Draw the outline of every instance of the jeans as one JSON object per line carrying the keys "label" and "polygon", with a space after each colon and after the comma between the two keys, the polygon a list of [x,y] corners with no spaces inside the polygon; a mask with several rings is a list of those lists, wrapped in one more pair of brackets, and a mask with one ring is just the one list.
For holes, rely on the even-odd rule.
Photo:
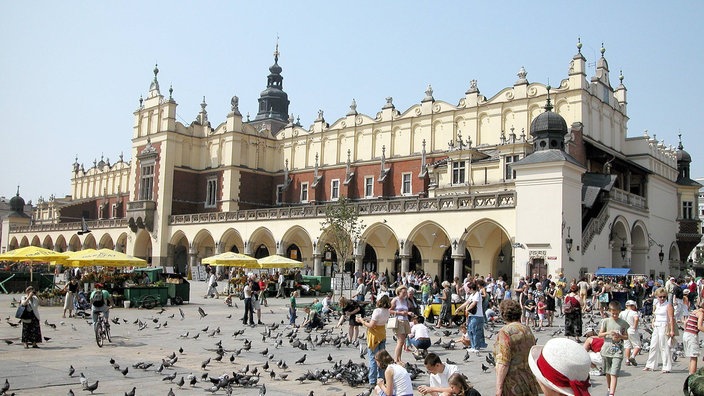
{"label": "jeans", "polygon": [[296,313],[296,309],[292,307],[289,307],[289,313],[290,319],[289,323],[291,326],[295,325],[295,322],[297,317]]}
{"label": "jeans", "polygon": [[374,350],[368,348],[367,351],[369,362],[369,372],[368,377],[370,385],[374,385],[377,383],[377,379],[381,377],[378,366],[374,358],[375,354],[381,350],[385,349],[386,341],[387,340],[383,340]]}
{"label": "jeans", "polygon": [[246,325],[248,321],[249,323],[250,324],[254,324],[253,317],[253,310],[252,299],[251,297],[249,298],[245,298],[244,301],[244,310],[243,323]]}
{"label": "jeans", "polygon": [[484,333],[483,328],[484,318],[481,316],[468,316],[467,332],[471,342],[472,348],[479,349],[487,347],[484,337]]}
{"label": "jeans", "polygon": [[99,312],[102,312],[105,319],[109,324],[109,308],[107,304],[102,305],[104,306],[98,307],[92,306],[92,314],[93,326],[94,332],[97,328],[97,324],[98,320]]}

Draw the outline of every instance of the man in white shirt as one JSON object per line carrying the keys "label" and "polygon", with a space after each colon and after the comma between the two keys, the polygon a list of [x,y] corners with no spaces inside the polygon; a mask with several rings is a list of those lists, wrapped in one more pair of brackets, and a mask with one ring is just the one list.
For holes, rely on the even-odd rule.
{"label": "man in white shirt", "polygon": [[359,302],[363,302],[365,298],[366,292],[366,283],[365,285],[364,280],[362,277],[358,277],[357,281],[358,283],[355,294],[352,296]]}
{"label": "man in white shirt", "polygon": [[414,323],[410,330],[407,340],[409,344],[413,346],[415,350],[412,352],[416,353],[418,350],[422,351],[426,350],[430,347],[431,343],[430,336],[430,332],[428,328],[424,323],[425,319],[423,316],[414,316],[413,321]]}
{"label": "man in white shirt", "polygon": [[429,374],[430,372],[429,386],[419,386],[418,389],[420,393],[426,395],[437,396],[445,392],[451,393],[452,391],[448,383],[449,376],[459,371],[456,365],[448,364],[443,363],[439,356],[434,353],[430,353],[425,357],[424,364]]}
{"label": "man in white shirt", "polygon": [[283,284],[285,279],[283,273],[278,273],[277,286],[277,291],[276,298],[285,298],[284,292],[284,288]]}

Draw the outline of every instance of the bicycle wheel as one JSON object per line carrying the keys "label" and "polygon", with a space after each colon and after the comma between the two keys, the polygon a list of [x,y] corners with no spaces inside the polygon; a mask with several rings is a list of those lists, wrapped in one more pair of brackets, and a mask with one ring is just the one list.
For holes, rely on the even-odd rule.
{"label": "bicycle wheel", "polygon": [[103,346],[102,327],[102,323],[103,322],[99,321],[96,326],[95,329],[95,333],[96,341],[98,346],[101,347]]}
{"label": "bicycle wheel", "polygon": [[151,295],[148,295],[143,297],[142,302],[142,307],[147,309],[151,309],[155,307],[156,306],[158,302],[155,296]]}

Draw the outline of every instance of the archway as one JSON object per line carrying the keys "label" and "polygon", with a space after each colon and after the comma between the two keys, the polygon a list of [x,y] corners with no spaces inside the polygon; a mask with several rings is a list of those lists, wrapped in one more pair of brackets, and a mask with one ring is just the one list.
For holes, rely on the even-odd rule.
{"label": "archway", "polygon": [[48,249],[53,250],[54,246],[52,239],[50,235],[46,235],[42,244],[42,247]]}
{"label": "archway", "polygon": [[362,267],[364,271],[371,272],[377,272],[377,257],[375,249],[370,245],[366,244],[364,252],[364,255],[362,259]]}
{"label": "archway", "polygon": [[286,249],[286,257],[295,260],[302,261],[302,257],[300,248],[294,243],[294,244],[289,245]]}
{"label": "archway", "polygon": [[117,239],[117,244],[116,242],[115,250],[122,253],[126,253],[127,249],[127,235],[126,233],[122,233]]}
{"label": "archway", "polygon": [[31,245],[35,247],[41,247],[41,243],[39,237],[35,235],[32,239],[32,241]]}
{"label": "archway", "polygon": [[99,248],[104,248],[112,250],[114,250],[115,246],[112,239],[111,235],[106,233],[101,237],[99,245]]}
{"label": "archway", "polygon": [[95,238],[92,234],[88,234],[85,239],[83,245],[83,249],[97,249],[97,246]]}
{"label": "archway", "polygon": [[172,258],[171,266],[172,265],[175,273],[187,274],[188,264],[189,266],[188,257],[188,251],[189,243],[185,235],[182,231],[177,231],[172,237],[170,243]]}
{"label": "archway", "polygon": [[[441,281],[446,280],[452,282],[454,278],[454,260],[452,257],[452,249],[448,247],[444,252],[441,264]],[[472,260],[471,255],[468,249],[465,249],[462,267],[461,280],[466,278],[467,274],[472,274]]]}
{"label": "archway", "polygon": [[144,259],[150,264],[152,263],[152,246],[150,233],[142,229],[137,232],[135,239],[134,248],[134,252],[133,256]]}
{"label": "archway", "polygon": [[257,248],[254,253],[254,258],[260,259],[269,256],[269,250],[266,245],[262,244],[257,247]]}

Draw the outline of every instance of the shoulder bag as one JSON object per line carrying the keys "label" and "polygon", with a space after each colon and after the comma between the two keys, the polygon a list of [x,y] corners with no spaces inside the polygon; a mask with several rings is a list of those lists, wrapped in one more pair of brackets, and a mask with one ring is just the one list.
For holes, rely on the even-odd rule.
{"label": "shoulder bag", "polygon": [[396,329],[398,326],[397,318],[395,317],[390,317],[387,322],[386,327],[388,329]]}

